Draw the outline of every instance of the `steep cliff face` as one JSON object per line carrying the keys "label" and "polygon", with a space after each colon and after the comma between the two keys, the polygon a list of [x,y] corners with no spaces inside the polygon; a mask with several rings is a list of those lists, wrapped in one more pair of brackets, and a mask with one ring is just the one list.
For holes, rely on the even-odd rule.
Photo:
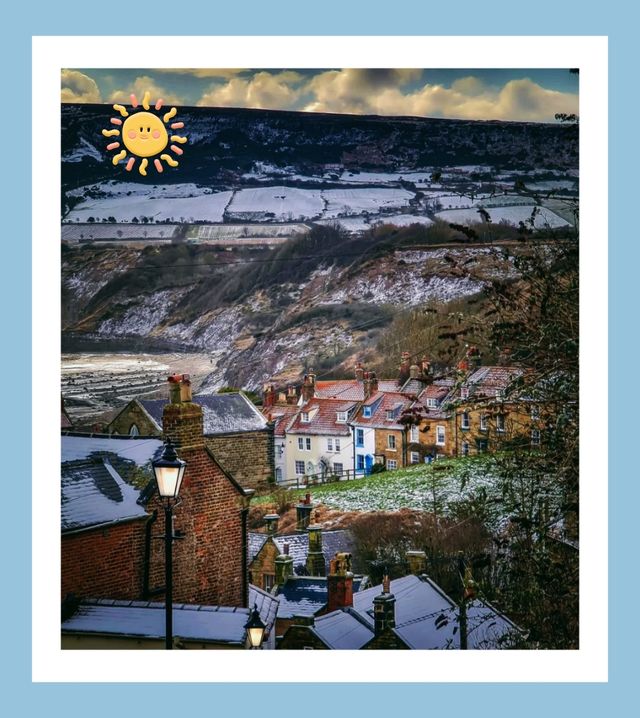
{"label": "steep cliff face", "polygon": [[[130,351],[140,347],[209,353],[218,366],[204,385],[211,391],[227,384],[258,389],[266,379],[295,377],[310,362],[325,368],[335,366],[372,344],[378,331],[394,321],[394,316],[404,308],[433,303],[448,302],[480,293],[484,277],[512,275],[512,269],[489,248],[459,248],[455,249],[395,250],[345,266],[321,260],[307,273],[290,282],[259,282],[260,286],[239,292],[233,301],[216,301],[215,294],[224,274],[228,284],[236,274],[239,282],[248,270],[235,253],[233,263],[212,266],[213,278],[187,266],[173,278],[171,271],[156,285],[139,281],[147,258],[143,251],[103,249],[95,262],[87,260],[88,249],[65,252],[63,264],[63,288],[68,309],[64,330],[64,347],[71,350],[80,338],[95,345]],[[462,262],[475,267],[472,277],[453,268]],[[97,265],[101,270],[96,274],[90,269]],[[163,264],[157,255],[158,249],[153,261]]]}

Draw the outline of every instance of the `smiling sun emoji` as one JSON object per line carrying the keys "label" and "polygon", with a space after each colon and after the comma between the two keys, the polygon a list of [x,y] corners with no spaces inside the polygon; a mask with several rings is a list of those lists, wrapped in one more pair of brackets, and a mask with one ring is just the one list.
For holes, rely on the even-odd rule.
{"label": "smiling sun emoji", "polygon": [[[116,165],[127,158],[127,154],[131,154],[125,165],[126,171],[131,171],[135,165],[137,157],[141,159],[138,170],[141,175],[146,176],[150,158],[154,158],[153,163],[158,172],[163,172],[162,160],[172,167],[177,167],[179,163],[169,153],[163,153],[171,141],[169,148],[177,157],[183,154],[183,150],[178,146],[187,142],[187,137],[174,134],[170,135],[164,126],[178,113],[174,106],[162,118],[150,111],[149,99],[150,93],[146,91],[142,101],[142,110],[138,110],[138,101],[135,95],[131,94],[131,106],[134,111],[131,115],[123,105],[114,104],[113,109],[120,113],[121,117],[127,119],[111,118],[110,123],[122,129],[102,129],[103,137],[120,137],[125,148],[118,151],[112,158],[112,163]],[[118,140],[107,145],[106,150],[117,150],[122,146]],[[184,122],[175,122],[170,125],[171,131],[184,128]],[[158,99],[154,106],[155,111],[160,112],[164,100]]]}

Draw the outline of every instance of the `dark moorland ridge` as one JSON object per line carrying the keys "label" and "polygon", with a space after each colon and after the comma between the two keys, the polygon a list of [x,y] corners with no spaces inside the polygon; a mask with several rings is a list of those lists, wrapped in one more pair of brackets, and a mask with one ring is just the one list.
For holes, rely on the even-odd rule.
{"label": "dark moorland ridge", "polygon": [[[178,108],[177,120],[184,121],[189,143],[179,166],[179,181],[218,185],[234,179],[236,173],[249,171],[255,162],[266,162],[280,166],[293,165],[301,171],[317,169],[322,164],[340,163],[350,170],[394,170],[436,166],[482,164],[512,168],[568,169],[578,166],[578,145],[575,128],[555,124],[333,114],[227,108]],[[108,104],[62,104],[62,191],[113,177],[112,166],[91,156],[92,147],[103,157],[105,142],[100,130],[110,127],[109,119],[116,114]],[[160,178],[154,173],[146,178],[136,176],[136,181],[157,184]],[[170,169],[163,177],[164,182],[175,181],[177,176]]]}

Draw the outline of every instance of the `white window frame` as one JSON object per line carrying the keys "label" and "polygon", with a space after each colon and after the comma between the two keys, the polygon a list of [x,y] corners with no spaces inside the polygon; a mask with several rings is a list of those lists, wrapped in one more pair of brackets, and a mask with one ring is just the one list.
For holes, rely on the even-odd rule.
{"label": "white window frame", "polygon": [[469,397],[469,388],[467,387],[462,387],[460,391],[461,399],[468,399]]}
{"label": "white window frame", "polygon": [[434,398],[427,398],[427,407],[432,408],[436,408],[440,405],[438,399]]}
{"label": "white window frame", "polygon": [[327,451],[329,452],[333,452],[333,439],[332,437],[328,437],[327,440]]}
{"label": "white window frame", "polygon": [[396,451],[397,449],[397,440],[396,436],[392,434],[388,434],[387,437],[387,446],[388,450],[392,451]]}
{"label": "white window frame", "polygon": [[295,472],[296,476],[304,476],[305,472],[305,462],[303,461],[296,460],[295,463]]}
{"label": "white window frame", "polygon": [[386,468],[389,470],[396,470],[397,468],[397,460],[393,459],[388,459],[386,463]]}
{"label": "white window frame", "polygon": [[370,418],[372,415],[372,407],[370,406],[367,406],[363,407],[363,417],[366,418]]}
{"label": "white window frame", "polygon": [[443,425],[436,425],[436,446],[444,446],[446,443],[446,427]]}
{"label": "white window frame", "polygon": [[416,464],[420,463],[420,453],[415,451],[411,451],[413,452],[410,452],[410,463],[412,464]]}
{"label": "white window frame", "polygon": [[311,437],[305,437],[306,439],[306,451],[311,451],[312,446],[311,441]]}
{"label": "white window frame", "polygon": [[301,422],[305,423],[309,423],[310,421],[310,416],[309,412],[301,412]]}
{"label": "white window frame", "polygon": [[336,423],[346,423],[347,419],[347,412],[341,411],[336,413]]}
{"label": "white window frame", "polygon": [[506,416],[504,413],[496,414],[496,431],[500,433],[505,433],[506,429]]}
{"label": "white window frame", "polygon": [[341,476],[344,472],[344,464],[341,462],[335,462],[337,463],[333,463],[333,472],[335,475],[339,475]]}
{"label": "white window frame", "polygon": [[410,441],[414,443],[418,443],[419,441],[419,427],[413,424],[410,428]]}
{"label": "white window frame", "polygon": [[539,429],[532,429],[531,434],[531,446],[537,447],[540,446],[541,442],[541,433]]}
{"label": "white window frame", "polygon": [[304,437],[299,436],[297,439],[298,443],[298,449],[302,451],[304,450]]}
{"label": "white window frame", "polygon": [[340,445],[340,440],[339,438],[335,438],[334,447],[335,445],[335,452],[338,453],[339,453],[341,449],[340,450],[341,443]]}
{"label": "white window frame", "polygon": [[461,415],[461,429],[466,430],[470,429],[470,413],[467,411],[463,411]]}
{"label": "white window frame", "polygon": [[485,413],[481,413],[480,416],[480,431],[484,431],[488,430],[488,415]]}

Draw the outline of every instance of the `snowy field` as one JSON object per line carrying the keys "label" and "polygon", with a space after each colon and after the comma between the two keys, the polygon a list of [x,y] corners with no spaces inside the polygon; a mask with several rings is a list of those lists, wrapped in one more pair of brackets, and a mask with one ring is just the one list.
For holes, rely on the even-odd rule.
{"label": "snowy field", "polygon": [[186,198],[213,193],[209,187],[201,187],[193,183],[181,183],[161,185],[145,185],[133,182],[122,182],[112,180],[91,185],[86,185],[67,192],[69,196],[82,197],[85,193],[90,192],[98,195],[103,194],[105,198],[129,196],[148,197],[156,199],[163,198]]}
{"label": "snowy field", "polygon": [[228,209],[231,214],[237,214],[251,212],[265,212],[274,213],[274,221],[293,220],[302,220],[322,216],[324,205],[320,191],[281,186],[271,186],[271,187],[243,189],[236,192]]}
{"label": "snowy field", "polygon": [[389,188],[369,188],[365,189],[344,189],[326,190],[322,192],[322,196],[327,203],[327,207],[324,214],[324,218],[335,217],[341,214],[360,214],[364,212],[376,213],[381,208],[399,208],[408,206],[409,200],[415,197],[413,193],[403,189]]}
{"label": "snowy field", "polygon": [[[504,221],[517,226],[521,221],[526,223],[530,219],[534,206],[491,207],[489,211],[493,223]],[[450,223],[465,224],[481,221],[481,218],[476,209],[458,209],[456,210],[447,210],[436,213],[436,217]],[[547,208],[538,207],[540,213],[536,216],[534,227],[539,228],[549,227],[553,228],[569,226],[569,223]]]}
{"label": "snowy field", "polygon": [[77,205],[64,219],[68,222],[87,222],[90,216],[97,221],[114,217],[117,222],[131,222],[133,218],[150,217],[155,222],[165,221],[186,222],[205,221],[222,223],[224,211],[232,196],[232,191],[223,192],[203,194],[193,197],[163,197],[132,195],[92,200],[86,200]]}
{"label": "snowy field", "polygon": [[295,234],[303,234],[309,232],[310,226],[301,223],[283,224],[235,224],[201,225],[192,226],[187,233],[187,238],[201,241],[251,238],[255,237],[264,238],[287,238]]}
{"label": "snowy field", "polygon": [[391,215],[376,218],[371,224],[389,224],[401,227],[408,226],[414,224],[419,224],[428,225],[433,224],[433,220],[423,215],[401,214]]}
{"label": "snowy field", "polygon": [[116,240],[136,240],[143,239],[170,240],[178,229],[178,225],[164,224],[97,224],[62,224],[61,232],[63,241],[74,242],[86,241],[93,239],[98,241],[111,239]]}

